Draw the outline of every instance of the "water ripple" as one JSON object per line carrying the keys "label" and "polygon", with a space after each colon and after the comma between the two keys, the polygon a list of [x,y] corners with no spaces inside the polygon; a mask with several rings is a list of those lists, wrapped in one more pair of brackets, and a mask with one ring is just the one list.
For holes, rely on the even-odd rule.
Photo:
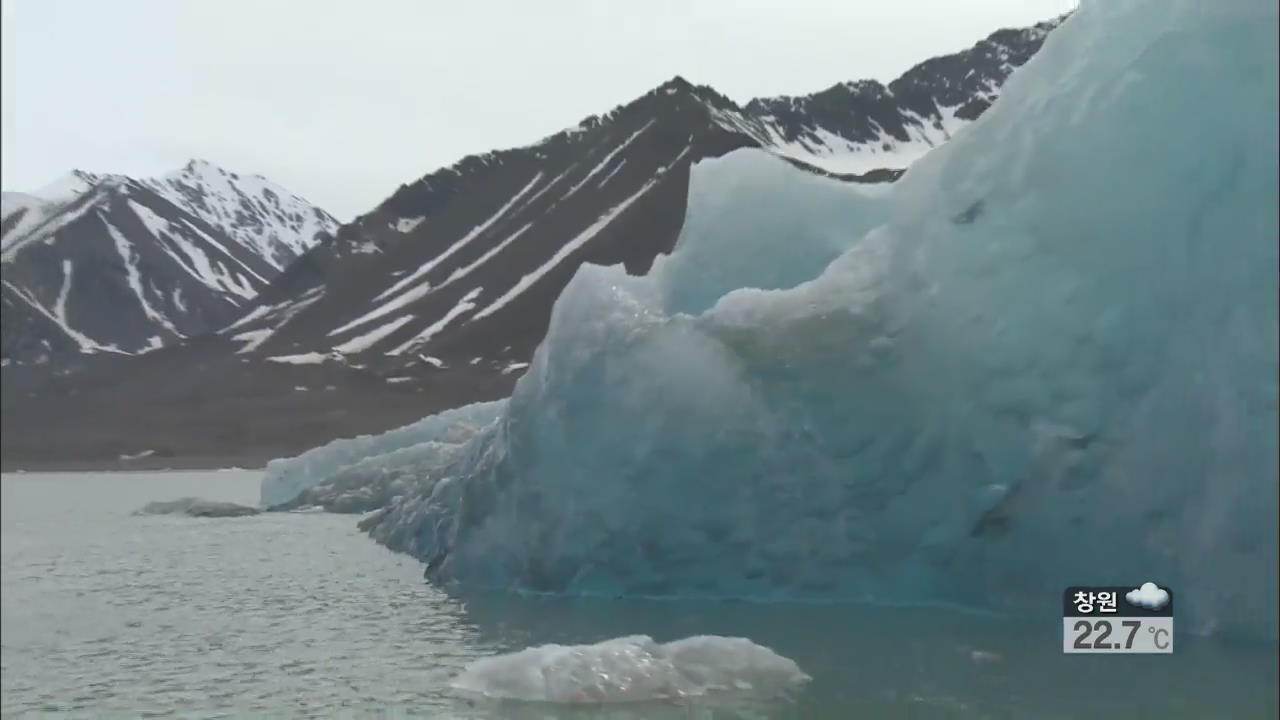
{"label": "water ripple", "polygon": [[[358,534],[350,517],[315,514],[219,519],[128,515],[147,501],[192,493],[219,497],[256,490],[256,477],[220,473],[179,478],[155,474],[134,476],[129,484],[105,495],[86,480],[34,476],[5,479],[3,557],[4,716],[59,712],[124,712],[146,716],[226,716],[249,711],[285,712],[291,716],[332,715],[336,707],[408,705],[417,713],[448,707],[451,700],[428,688],[440,685],[439,670],[458,667],[479,654],[469,648],[474,633],[455,603],[422,582],[420,565],[381,549]],[[94,513],[80,503],[71,490],[93,496]]]}
{"label": "water ripple", "polygon": [[[1115,673],[1117,658],[1062,657],[1058,637],[974,618],[887,612],[862,616],[840,609],[544,601],[486,597],[452,598],[424,583],[418,562],[386,551],[357,532],[352,517],[321,514],[276,514],[220,519],[130,515],[147,502],[192,495],[243,503],[254,503],[258,487],[255,473],[3,476],[0,617],[1,716],[61,714],[71,717],[312,717],[589,718],[1106,717],[1140,704],[1154,715],[1238,717],[1275,716],[1276,648],[1250,654],[1179,644],[1179,655],[1156,657],[1145,672]],[[554,707],[475,702],[449,689],[450,680],[475,659],[540,643],[585,643],[641,632],[666,640],[697,634],[745,635],[797,661],[815,680],[793,704],[755,708],[698,707],[667,703],[637,707]],[[978,665],[971,661],[975,646],[1006,661]]]}

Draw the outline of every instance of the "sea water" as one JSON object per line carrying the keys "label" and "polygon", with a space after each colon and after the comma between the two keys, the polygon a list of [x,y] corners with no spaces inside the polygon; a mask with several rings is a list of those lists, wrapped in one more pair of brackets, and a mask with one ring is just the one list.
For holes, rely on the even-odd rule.
{"label": "sea water", "polygon": [[[1063,656],[1059,616],[1031,622],[928,608],[877,608],[853,606],[542,599],[488,594],[453,597],[424,582],[419,562],[380,547],[356,530],[354,517],[317,513],[283,513],[223,519],[130,515],[147,502],[189,496],[253,504],[261,474],[237,472],[33,474],[3,475],[2,574],[2,713],[6,717],[184,716],[572,718],[917,718],[1276,717],[1277,646],[1232,645],[1180,635],[1172,656]],[[554,704],[494,700],[455,689],[454,682],[474,661],[549,643],[584,644],[637,633],[665,642],[698,635],[745,637],[796,663],[812,680],[780,697],[693,698],[624,704]]]}

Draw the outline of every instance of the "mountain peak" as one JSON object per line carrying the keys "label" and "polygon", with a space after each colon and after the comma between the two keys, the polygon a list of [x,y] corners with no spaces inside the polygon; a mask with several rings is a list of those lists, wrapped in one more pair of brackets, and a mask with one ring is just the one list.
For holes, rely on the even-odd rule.
{"label": "mountain peak", "polygon": [[680,75],[677,75],[658,86],[657,90],[666,90],[671,89],[691,91],[696,87]]}
{"label": "mountain peak", "polygon": [[690,96],[698,100],[720,109],[737,108],[734,103],[711,86],[694,84],[680,75],[676,75],[658,86],[646,95],[651,96]]}
{"label": "mountain peak", "polygon": [[197,181],[204,181],[222,183],[238,183],[245,179],[251,179],[259,185],[265,185],[271,187],[278,187],[264,176],[256,173],[241,173],[230,170],[210,161],[198,158],[192,158],[182,168],[165,176],[166,178],[183,177],[191,178]]}

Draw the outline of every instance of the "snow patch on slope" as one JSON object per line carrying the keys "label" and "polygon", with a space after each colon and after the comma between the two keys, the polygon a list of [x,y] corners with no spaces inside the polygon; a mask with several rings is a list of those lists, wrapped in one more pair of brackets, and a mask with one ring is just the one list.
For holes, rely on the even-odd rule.
{"label": "snow patch on slope", "polygon": [[107,345],[101,344],[76,330],[67,323],[64,318],[51,312],[26,291],[5,280],[3,284],[12,291],[20,299],[27,304],[34,310],[54,323],[70,338],[79,345],[81,352],[89,353],[101,351],[108,351],[120,353],[125,352],[113,345]]}
{"label": "snow patch on slope", "polygon": [[183,337],[166,316],[153,308],[147,299],[141,281],[141,275],[138,265],[139,257],[130,241],[103,217],[102,220],[125,266],[128,284],[133,291],[145,316],[150,320],[159,324],[175,336]]}
{"label": "snow patch on slope", "polygon": [[242,354],[254,351],[294,317],[298,313],[321,299],[324,294],[324,287],[318,287],[303,293],[298,299],[270,305],[263,305],[256,308],[219,332],[224,334],[230,333],[236,329],[258,322],[265,326],[231,335],[232,340],[249,341],[237,353]]}
{"label": "snow patch on slope", "polygon": [[[23,228],[21,234],[15,229],[4,235],[0,259],[10,262],[23,247],[42,241],[48,243],[54,240],[58,231],[96,207],[95,198],[87,198],[75,197],[63,203],[56,203],[32,209],[39,213],[29,220],[24,216],[20,222]],[[95,194],[102,191],[94,189]]]}
{"label": "snow patch on slope", "polygon": [[279,356],[273,356],[266,358],[268,361],[285,364],[303,365],[306,364],[320,364],[329,359],[329,355],[314,352],[300,354]]}
{"label": "snow patch on slope", "polygon": [[661,174],[650,180],[635,193],[607,211],[594,222],[576,236],[562,245],[550,259],[531,273],[524,275],[516,284],[500,297],[472,317],[470,321],[478,320],[494,313],[509,303],[557,266],[575,251],[582,247],[660,180]]}
{"label": "snow patch on slope", "polygon": [[403,233],[407,233],[413,230],[425,220],[425,215],[411,218],[401,218],[397,220],[393,227],[399,232]]}
{"label": "snow patch on slope", "polygon": [[583,186],[609,165],[613,158],[630,146],[636,139],[653,125],[657,118],[650,120],[643,126],[631,134],[616,147],[612,150],[577,183],[573,185],[565,195],[561,198],[560,202],[567,200],[572,196]]}
{"label": "snow patch on slope", "polygon": [[397,319],[378,327],[367,333],[363,334],[335,347],[339,353],[348,354],[358,353],[364,351],[394,332],[414,318],[413,314],[407,314]]}
{"label": "snow patch on slope", "polygon": [[491,216],[475,227],[463,237],[441,253],[422,265],[414,271],[375,297],[375,301],[384,299],[400,291],[405,287],[424,276],[446,259],[464,247],[504,216],[511,207],[533,188],[542,177],[544,173],[539,171],[523,188],[514,195]]}
{"label": "snow patch on slope", "polygon": [[[835,174],[864,174],[875,170],[890,169],[897,170],[906,169],[932,150],[940,146],[971,121],[955,117],[959,107],[936,107],[936,116],[925,118],[908,110],[904,112],[904,124],[909,138],[904,141],[879,128],[876,137],[863,141],[851,140],[818,125],[807,126],[796,140],[787,140],[774,116],[749,117],[737,111],[718,108],[704,102],[714,122],[729,131],[745,133],[757,141],[765,150]],[[984,97],[992,102],[998,95],[999,88],[991,88]]]}
{"label": "snow patch on slope", "polygon": [[63,282],[53,310],[54,314],[65,323],[66,311],[66,304],[72,284],[74,266],[72,261],[68,259],[64,259],[62,263],[63,275]]}
{"label": "snow patch on slope", "polygon": [[[222,263],[211,260],[201,247],[185,236],[183,231],[202,236],[209,246],[221,249],[220,245],[210,237],[186,223],[180,228],[154,213],[151,209],[129,198],[128,205],[150,233],[160,241],[159,245],[168,252],[178,265],[207,287],[220,292],[228,292],[245,299],[251,299],[256,296],[257,290],[244,276],[228,270]],[[228,253],[227,258],[233,261],[244,271],[252,274],[264,285],[267,281]]]}
{"label": "snow patch on slope", "polygon": [[526,224],[467,266],[456,270],[441,284],[440,288],[446,287],[453,282],[464,277],[507,247],[529,229],[533,223],[531,222]]}
{"label": "snow patch on slope", "polygon": [[398,355],[410,349],[426,343],[460,315],[476,307],[475,298],[483,291],[483,287],[476,287],[465,295],[462,299],[441,318],[408,341],[392,350],[387,354]]}
{"label": "snow patch on slope", "polygon": [[255,350],[272,335],[273,331],[270,327],[261,329],[248,331],[231,336],[232,340],[244,341],[246,344],[237,351],[237,354],[245,354]]}
{"label": "snow patch on slope", "polygon": [[336,336],[391,313],[427,295],[432,289],[429,283],[424,282],[417,286],[388,301],[359,317],[343,325],[328,332],[328,336]]}
{"label": "snow patch on slope", "polygon": [[[10,226],[0,240],[0,249],[4,249],[42,222],[55,210],[60,206],[33,195],[17,192],[5,192],[0,195],[0,217]],[[19,213],[23,213],[16,220],[10,219]]]}

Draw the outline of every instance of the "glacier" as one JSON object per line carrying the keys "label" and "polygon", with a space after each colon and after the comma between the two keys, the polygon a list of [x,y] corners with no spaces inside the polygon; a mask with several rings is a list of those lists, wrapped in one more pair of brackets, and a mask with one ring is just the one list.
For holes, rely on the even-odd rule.
{"label": "glacier", "polygon": [[509,400],[484,406],[447,453],[418,453],[406,469],[396,454],[463,419],[456,410],[422,421],[425,432],[336,443],[269,468],[262,498],[283,502],[362,462],[361,478],[397,472],[395,496],[361,525],[378,541],[426,561],[428,577],[446,586],[558,594],[951,605],[1024,615],[1055,617],[1064,586],[1157,582],[1178,592],[1179,628],[1198,633],[1277,639],[1277,261],[1277,7],[1261,0],[1086,0],[1005,87],[1001,98],[982,118],[921,159],[892,188],[871,190],[814,177],[758,151],[742,150],[694,168],[687,219],[676,249],[645,277],[628,276],[621,267],[583,266],[557,302],[547,336]]}

